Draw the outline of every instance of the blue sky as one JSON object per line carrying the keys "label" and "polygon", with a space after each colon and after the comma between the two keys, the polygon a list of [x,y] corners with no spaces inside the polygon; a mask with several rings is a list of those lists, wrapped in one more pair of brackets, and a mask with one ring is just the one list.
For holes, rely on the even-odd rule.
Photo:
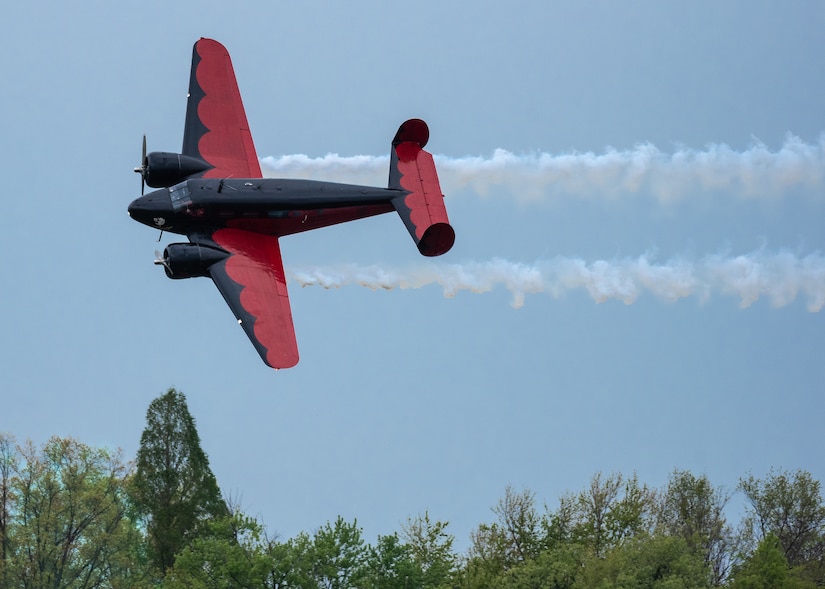
{"label": "blue sky", "polygon": [[[55,434],[135,453],[149,402],[172,385],[185,392],[220,486],[285,538],[341,515],[363,524],[367,538],[393,531],[418,512],[449,521],[461,545],[509,485],[530,488],[552,507],[563,493],[582,489],[596,471],[637,473],[642,481],[661,486],[674,468],[692,470],[733,491],[740,475],[762,476],[772,467],[805,468],[822,481],[825,316],[811,311],[804,291],[776,306],[765,293],[801,279],[763,265],[780,254],[810,263],[807,285],[822,294],[825,74],[816,59],[824,49],[825,6],[816,2],[498,2],[397,4],[360,0],[344,4],[270,2],[82,3],[47,7],[23,3],[5,8],[8,27],[0,41],[4,79],[0,100],[0,158],[5,186],[0,236],[5,265],[0,338],[0,430],[40,442]],[[201,35],[218,39],[230,50],[259,157],[306,156],[385,156],[398,124],[412,116],[426,119],[457,239],[453,250],[435,262],[435,273],[498,259],[531,267],[574,260],[616,268],[641,256],[662,267],[676,260],[704,269],[709,258],[762,260],[762,296],[747,307],[718,280],[675,302],[661,299],[645,286],[630,304],[612,298],[597,304],[584,288],[528,295],[518,310],[503,285],[481,295],[463,290],[447,299],[438,285],[404,290],[289,285],[302,362],[277,374],[264,366],[209,280],[170,281],[152,263],[158,235],[127,218],[126,206],[139,192],[140,136],[147,133],[150,151],[180,148],[192,45]],[[420,271],[422,260],[397,216],[385,216],[282,239],[287,270],[372,266],[403,273]],[[637,154],[653,145],[658,158],[621,164],[607,185],[579,169],[573,180],[537,184],[530,161]],[[452,165],[491,159],[498,148],[528,162],[507,181],[460,182]],[[702,183],[697,162],[719,152],[720,184]],[[680,186],[680,199],[661,199],[656,182]],[[378,185],[387,181],[380,161],[365,172]],[[682,176],[671,165],[677,153],[690,154]],[[623,180],[640,167],[646,174],[638,185]],[[745,191],[743,166],[759,179]]]}

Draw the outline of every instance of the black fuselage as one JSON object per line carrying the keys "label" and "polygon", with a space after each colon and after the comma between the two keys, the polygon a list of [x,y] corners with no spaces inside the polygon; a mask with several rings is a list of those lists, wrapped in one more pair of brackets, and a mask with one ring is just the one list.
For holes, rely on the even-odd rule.
{"label": "black fuselage", "polygon": [[173,186],[154,191],[133,201],[128,208],[130,216],[141,223],[165,231],[186,235],[204,228],[232,227],[275,236],[287,235],[393,211],[392,199],[405,195],[405,191],[392,189],[307,180],[281,179],[201,179],[189,179]]}

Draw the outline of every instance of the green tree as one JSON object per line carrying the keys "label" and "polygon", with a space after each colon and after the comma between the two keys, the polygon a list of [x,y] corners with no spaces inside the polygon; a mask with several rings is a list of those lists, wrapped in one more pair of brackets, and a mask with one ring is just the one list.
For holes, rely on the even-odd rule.
{"label": "green tree", "polygon": [[731,589],[813,589],[817,584],[801,579],[796,572],[790,570],[779,540],[774,534],[768,533],[761,541],[755,551],[734,571],[732,578]]}
{"label": "green tree", "polygon": [[825,549],[825,508],[820,491],[820,484],[807,471],[799,470],[794,473],[772,470],[765,479],[757,479],[752,475],[740,480],[740,488],[744,493],[750,505],[747,524],[758,541],[763,541],[770,535],[775,536],[790,567],[803,567],[807,577],[821,584],[825,584],[825,566],[823,560]]}
{"label": "green tree", "polygon": [[651,529],[655,494],[644,485],[640,484],[635,474],[627,479],[622,474],[612,474],[604,478],[600,472],[592,478],[588,488],[576,495],[568,495],[562,498],[559,510],[555,517],[551,516],[553,536],[569,539],[590,548],[597,557],[603,556],[611,549],[639,533],[648,533]]}
{"label": "green tree", "polygon": [[11,555],[11,545],[9,536],[11,517],[11,507],[14,501],[14,495],[12,489],[12,477],[17,468],[17,455],[15,441],[13,436],[0,432],[0,587],[7,587],[11,586],[10,571],[7,565]]}
{"label": "green tree", "polygon": [[318,589],[319,583],[314,576],[315,564],[315,550],[313,538],[305,532],[301,532],[295,537],[284,543],[276,543],[270,547],[270,552],[273,556],[275,563],[275,567],[273,571],[273,578],[272,589]]}
{"label": "green tree", "polygon": [[720,489],[714,488],[706,476],[697,477],[687,471],[675,470],[671,475],[666,489],[660,496],[658,515],[658,525],[660,530],[668,535],[681,537],[686,541],[689,548],[700,553],[711,572],[713,585],[720,585],[726,577],[733,560],[734,549],[733,533],[727,523],[723,512],[730,496]]}
{"label": "green tree", "polygon": [[572,542],[559,542],[541,552],[534,558],[528,560],[521,566],[507,572],[496,586],[517,589],[572,589],[576,584],[583,571],[584,563],[593,556],[586,554],[586,549],[580,545]]}
{"label": "green tree", "polygon": [[369,546],[362,586],[366,589],[397,589],[420,588],[425,587],[420,566],[415,560],[410,546],[402,542],[397,534],[379,536],[375,546]]}
{"label": "green tree", "polygon": [[446,531],[449,522],[432,521],[427,510],[424,513],[408,520],[402,528],[402,536],[420,574],[420,584],[416,586],[425,589],[433,589],[448,586],[451,582],[456,567],[457,557],[453,550],[454,537]]}
{"label": "green tree", "polygon": [[137,533],[134,524],[127,516],[127,502],[124,480],[128,469],[119,455],[92,448],[74,440],[54,437],[39,449],[30,442],[17,449],[17,457],[6,462],[14,469],[9,484],[10,507],[6,510],[9,517],[6,528],[9,540],[5,566],[4,587],[88,589],[124,586],[139,587],[142,577],[135,557]]}
{"label": "green tree", "polygon": [[189,412],[184,394],[170,387],[167,393],[152,401],[147,412],[147,425],[142,434],[137,457],[137,466],[132,486],[132,496],[139,512],[144,519],[149,542],[151,559],[161,576],[174,565],[176,554],[200,535],[210,532],[207,523],[213,519],[227,517],[229,513],[209,464],[206,453],[202,450],[194,420]]}
{"label": "green tree", "polygon": [[521,492],[516,492],[508,485],[505,490],[505,494],[491,510],[498,516],[496,522],[479,525],[471,535],[471,546],[464,576],[466,582],[478,587],[493,586],[502,582],[503,575],[536,555],[540,548],[540,525],[541,519],[536,510],[533,493],[526,489]]}
{"label": "green tree", "polygon": [[358,586],[359,582],[366,572],[365,568],[367,552],[367,548],[362,537],[362,532],[355,520],[351,523],[345,522],[340,515],[332,525],[328,522],[315,533],[311,552],[312,560],[312,575],[320,587],[327,589],[345,589]]}
{"label": "green tree", "polygon": [[262,527],[257,521],[238,512],[228,516],[208,522],[209,533],[196,537],[177,554],[173,566],[162,581],[162,589],[255,589],[265,587],[274,588],[292,586],[278,583],[276,556],[271,549],[273,543],[267,539]]}
{"label": "green tree", "polygon": [[621,545],[606,552],[601,558],[592,555],[584,561],[582,569],[574,587],[584,589],[596,587],[607,589],[697,589],[710,587],[708,572],[699,554],[690,548],[684,538],[665,536],[652,536],[642,533],[631,538]]}

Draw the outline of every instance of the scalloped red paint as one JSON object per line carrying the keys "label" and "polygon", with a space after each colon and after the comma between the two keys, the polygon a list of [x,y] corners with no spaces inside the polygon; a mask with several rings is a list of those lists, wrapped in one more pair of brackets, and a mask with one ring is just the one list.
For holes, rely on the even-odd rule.
{"label": "scalloped red paint", "polygon": [[230,57],[224,45],[210,39],[201,39],[197,44],[197,51],[201,59],[197,67],[196,78],[205,95],[198,105],[198,117],[208,130],[200,139],[198,148],[202,156],[215,167],[207,172],[203,177],[216,178],[228,177],[245,178],[261,178],[261,171]]}
{"label": "scalloped red paint", "polygon": [[285,367],[284,363],[298,364],[298,355],[287,290],[286,279],[277,238],[259,235],[236,229],[221,229],[212,234],[212,239],[221,247],[233,254],[226,261],[225,269],[228,276],[241,286],[240,303],[244,310],[254,317],[253,332],[259,343],[267,349],[267,360],[271,365]]}
{"label": "scalloped red paint", "polygon": [[410,210],[410,219],[416,230],[416,237],[420,240],[431,225],[438,223],[449,223],[446,211],[442,201],[442,195],[433,159],[431,154],[421,149],[417,143],[405,142],[396,146],[399,171],[402,175],[400,181],[402,187],[411,193],[404,198],[404,203]]}

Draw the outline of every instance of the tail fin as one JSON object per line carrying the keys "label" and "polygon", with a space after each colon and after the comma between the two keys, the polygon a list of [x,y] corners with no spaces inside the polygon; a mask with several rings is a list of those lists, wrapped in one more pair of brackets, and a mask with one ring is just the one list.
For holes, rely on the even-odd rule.
{"label": "tail fin", "polygon": [[392,143],[389,179],[389,189],[402,190],[403,194],[393,199],[392,204],[401,217],[422,255],[427,256],[438,256],[450,250],[455,240],[455,233],[449,222],[434,162],[431,154],[423,150],[429,138],[429,131],[425,121],[418,119],[410,119],[400,126]]}

